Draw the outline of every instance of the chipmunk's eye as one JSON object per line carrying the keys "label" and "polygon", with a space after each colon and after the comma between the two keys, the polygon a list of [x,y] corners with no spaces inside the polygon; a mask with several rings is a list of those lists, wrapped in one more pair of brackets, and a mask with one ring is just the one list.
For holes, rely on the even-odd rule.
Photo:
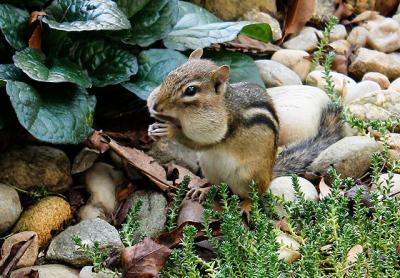
{"label": "chipmunk's eye", "polygon": [[193,86],[189,86],[185,89],[184,94],[184,96],[193,96],[197,93],[198,89],[197,87]]}

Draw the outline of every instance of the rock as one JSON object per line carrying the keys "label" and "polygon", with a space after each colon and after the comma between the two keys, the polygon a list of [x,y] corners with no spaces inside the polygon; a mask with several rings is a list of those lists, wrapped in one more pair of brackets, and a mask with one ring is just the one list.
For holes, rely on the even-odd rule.
{"label": "rock", "polygon": [[[15,244],[22,241],[26,241],[33,237],[32,243],[31,243],[17,263],[15,269],[25,267],[33,266],[38,256],[39,249],[38,238],[37,234],[32,231],[26,231],[24,232],[18,233],[11,236],[5,240],[1,248],[1,254],[0,258],[5,259],[9,256],[12,248]],[[1,260],[0,261],[0,265],[2,265]]]}
{"label": "rock", "polygon": [[323,22],[327,21],[330,17],[334,15],[336,8],[336,0],[314,0],[315,4],[314,13],[312,17],[312,20],[318,22]]}
{"label": "rock", "polygon": [[[82,278],[115,278],[116,276],[108,269],[106,269],[102,272],[97,272],[93,271],[95,267],[91,266],[86,266],[82,268],[79,274],[79,277]],[[118,277],[120,277],[119,275]]]}
{"label": "rock", "polygon": [[[391,188],[390,187],[389,195],[400,192],[400,174],[394,174],[390,184]],[[379,177],[379,185],[383,188],[388,188],[389,176],[386,172],[385,174],[380,174]],[[377,190],[376,186],[374,185],[372,185],[371,189],[372,191]],[[400,198],[400,194],[397,194],[396,197],[398,199]]]}
{"label": "rock", "polygon": [[353,113],[357,117],[363,120],[395,120],[400,118],[400,94],[396,92],[388,90],[380,90],[365,95],[352,101],[348,105],[349,111]]}
{"label": "rock", "polygon": [[98,241],[100,249],[106,252],[110,252],[119,250],[123,248],[123,245],[119,236],[118,232],[115,227],[103,220],[98,218],[81,221],[76,225],[68,227],[67,229],[56,236],[50,244],[46,254],[46,259],[68,263],[76,267],[92,264],[91,259],[82,253],[71,239],[73,235],[79,236],[84,244],[92,245],[94,241]]}
{"label": "rock", "polygon": [[[284,176],[273,179],[270,185],[269,190],[271,193],[279,197],[283,197],[287,201],[295,201],[296,199],[295,192],[292,181],[292,177],[288,176]],[[304,195],[305,199],[308,200],[318,201],[318,193],[313,184],[304,178],[298,177],[298,179],[301,191]]]}
{"label": "rock", "polygon": [[379,84],[382,89],[386,89],[389,87],[390,83],[389,79],[384,75],[382,73],[376,72],[368,72],[363,76],[362,81],[368,80],[373,81]]}
{"label": "rock", "polygon": [[0,182],[18,187],[19,188],[26,190],[43,187],[50,191],[61,191],[65,190],[70,186],[72,182],[70,161],[65,153],[53,147],[41,146],[24,146],[26,147],[17,148],[7,151],[0,156]]}
{"label": "rock", "polygon": [[72,218],[71,208],[68,202],[61,198],[56,196],[50,196],[42,199],[38,202],[23,212],[13,230],[14,232],[21,231],[34,231],[38,234],[39,246],[45,246],[49,242],[52,237],[52,233],[61,229],[64,223],[68,221]]}
{"label": "rock", "polygon": [[318,130],[322,110],[324,109],[330,100],[326,93],[319,88],[302,85],[293,85],[289,86],[284,86],[267,89],[267,91],[272,98],[280,121],[279,140],[279,145],[284,145],[304,140],[315,136]]}
{"label": "rock", "polygon": [[310,55],[306,51],[298,50],[285,49],[281,49],[276,52],[272,55],[271,60],[278,62],[286,66],[296,72],[302,81],[304,81],[311,69],[312,63],[309,59]]}
{"label": "rock", "polygon": [[84,147],[78,154],[74,159],[72,166],[72,168],[71,173],[74,174],[83,172],[90,168],[98,157],[100,153],[100,151],[86,147]]}
{"label": "rock", "polygon": [[336,24],[329,35],[329,41],[332,42],[339,40],[346,39],[347,35],[347,32],[345,26],[341,24]]}
{"label": "rock", "polygon": [[368,36],[369,33],[367,29],[361,26],[357,26],[351,30],[348,37],[347,36],[347,40],[352,46],[357,47],[363,47],[366,45]]}
{"label": "rock", "polygon": [[329,44],[335,51],[335,53],[341,55],[345,55],[345,57],[350,50],[351,46],[351,44],[346,40],[345,40],[341,39],[343,40],[338,40],[334,41]]}
{"label": "rock", "polygon": [[[87,191],[90,193],[90,197],[86,205],[81,208],[79,213],[81,220],[98,217],[106,218],[106,215],[111,215],[115,210],[117,202],[115,194],[115,187],[124,182],[124,177],[123,172],[116,169],[111,165],[101,162],[96,162],[89,170],[85,172],[85,183]],[[95,208],[98,213],[94,214],[92,208]]]}
{"label": "rock", "polygon": [[374,50],[363,48],[361,48],[356,51],[355,57],[349,68],[349,73],[353,74],[355,77],[360,78],[367,72],[379,72],[385,75],[390,79],[398,78],[400,75],[400,53],[394,53],[388,54]]}
{"label": "rock", "polygon": [[0,216],[1,214],[0,221],[0,234],[10,229],[18,219],[22,211],[22,209],[18,193],[15,189],[6,185],[0,183]]}
{"label": "rock", "polygon": [[240,1],[236,0],[192,0],[192,2],[198,5],[202,6],[209,11],[213,12],[220,18],[224,20],[233,20],[237,19],[243,15],[247,12],[252,10],[266,12],[273,14],[277,14],[277,8],[275,0],[267,0],[263,1],[255,0]]}
{"label": "rock", "polygon": [[330,146],[319,154],[318,156],[309,167],[309,170],[315,173],[325,174],[331,165],[335,168],[338,174],[343,178],[351,177],[356,179],[361,177],[369,169],[371,162],[371,154],[380,150],[379,144],[371,138],[366,136],[352,136],[350,137],[346,137]]}
{"label": "rock", "polygon": [[145,235],[147,237],[152,237],[156,236],[162,232],[165,228],[167,209],[167,201],[163,194],[157,191],[151,191],[139,190],[132,193],[128,200],[131,204],[135,204],[139,199],[143,199],[143,204],[138,214],[140,225],[136,232],[134,235],[137,241],[141,235]]}
{"label": "rock", "polygon": [[367,80],[349,86],[343,91],[342,98],[344,104],[347,104],[354,100],[374,91],[379,91],[381,88],[379,84],[373,81]]}
{"label": "rock", "polygon": [[278,251],[278,259],[283,260],[286,262],[291,263],[300,259],[301,255],[299,251],[300,248],[300,244],[294,239],[288,235],[282,232],[279,232],[275,240],[279,243],[280,247]]}
{"label": "rock", "polygon": [[400,14],[397,14],[392,17],[392,18],[398,22],[400,25]]}
{"label": "rock", "polygon": [[197,173],[199,171],[200,167],[199,168],[197,153],[194,151],[172,140],[158,140],[153,143],[151,148],[148,152],[149,155],[155,158],[158,162],[162,164],[166,164],[172,161],[191,170],[193,173]]}
{"label": "rock", "polygon": [[298,34],[286,41],[283,45],[283,47],[287,49],[302,50],[310,52],[316,49],[318,45],[319,39],[322,35],[320,31],[312,27],[304,27],[299,34]]}
{"label": "rock", "polygon": [[[342,95],[343,91],[348,87],[357,83],[354,80],[347,76],[343,74],[335,72],[331,72],[330,75],[332,79],[334,86],[335,89],[338,95]],[[306,83],[309,85],[317,87],[325,91],[326,91],[326,87],[325,89],[326,83],[324,77],[323,79],[324,74],[323,72],[319,70],[315,70],[315,71],[310,72],[306,79]]]}
{"label": "rock", "polygon": [[281,30],[279,21],[267,13],[263,12],[257,12],[256,10],[252,10],[243,15],[244,19],[244,20],[253,21],[269,24],[272,30],[273,40],[274,41],[276,41],[282,38],[282,30]]}
{"label": "rock", "polygon": [[29,275],[30,271],[34,270],[38,271],[39,275],[40,278],[80,278],[79,274],[79,270],[67,266],[56,264],[49,264],[45,265],[41,265],[23,268],[16,270],[14,270],[11,274],[11,278],[28,277],[35,277],[33,276],[27,276],[23,275],[25,274]]}
{"label": "rock", "polygon": [[400,133],[389,133],[388,139],[388,143],[389,147],[395,149],[399,149],[400,151]]}
{"label": "rock", "polygon": [[277,62],[270,60],[257,60],[255,62],[259,70],[261,77],[263,81],[267,87],[276,87],[286,85],[302,85],[300,78],[296,73],[287,67]]}
{"label": "rock", "polygon": [[379,20],[371,21],[369,25],[369,31],[367,39],[367,44],[371,47],[379,51],[389,53],[400,49],[400,24],[395,20],[391,18],[384,18],[383,20]]}
{"label": "rock", "polygon": [[395,91],[399,93],[400,93],[400,77],[396,79],[389,85],[388,90]]}

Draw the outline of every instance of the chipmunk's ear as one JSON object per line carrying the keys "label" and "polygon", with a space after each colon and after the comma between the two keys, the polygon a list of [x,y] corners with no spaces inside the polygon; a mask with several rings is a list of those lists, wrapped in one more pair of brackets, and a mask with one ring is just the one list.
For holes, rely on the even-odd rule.
{"label": "chipmunk's ear", "polygon": [[190,54],[189,59],[189,60],[194,59],[199,59],[201,58],[203,54],[203,49],[201,48],[199,48],[195,50]]}
{"label": "chipmunk's ear", "polygon": [[223,65],[212,71],[212,80],[214,80],[214,85],[215,91],[217,94],[222,93],[224,93],[226,88],[226,81],[228,80],[230,72],[230,67],[227,65]]}
{"label": "chipmunk's ear", "polygon": [[225,83],[228,80],[230,72],[230,67],[227,65],[223,65],[217,68],[218,69],[213,70],[212,75],[213,79],[221,84],[221,83]]}

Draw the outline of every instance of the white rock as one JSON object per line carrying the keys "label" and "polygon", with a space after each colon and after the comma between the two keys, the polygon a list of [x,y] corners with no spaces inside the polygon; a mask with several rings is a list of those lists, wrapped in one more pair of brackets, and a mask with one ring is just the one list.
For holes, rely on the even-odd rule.
{"label": "white rock", "polygon": [[271,58],[271,60],[275,61],[287,66],[298,74],[302,81],[304,81],[311,69],[312,63],[309,59],[310,55],[306,51],[286,49],[282,49],[275,52]]}
{"label": "white rock", "polygon": [[397,14],[392,17],[392,18],[398,22],[400,25],[400,14]]}
{"label": "white rock", "polygon": [[300,78],[296,73],[284,65],[274,61],[270,60],[257,60],[255,62],[259,70],[261,77],[263,81],[267,87],[274,87],[286,85],[302,85]]}
{"label": "white rock", "polygon": [[[342,94],[346,87],[350,86],[351,85],[355,85],[356,83],[354,80],[347,76],[343,74],[335,72],[331,72],[330,75],[332,79],[334,86],[335,89],[338,95],[342,95]],[[306,79],[306,84],[317,87],[325,91],[326,91],[326,82],[324,78],[323,79],[324,73],[321,71],[318,70],[310,72]]]}
{"label": "white rock", "polygon": [[374,91],[354,100],[348,104],[348,110],[352,113],[357,117],[363,120],[395,120],[400,118],[400,94],[396,92],[388,90],[380,90],[378,91]]}
{"label": "white rock", "polygon": [[332,41],[329,45],[335,50],[336,54],[347,55],[348,52],[350,51],[351,45],[347,40],[341,39],[342,40],[337,40],[333,42]]}
{"label": "white rock", "polygon": [[326,107],[330,100],[326,93],[319,88],[302,85],[294,85],[290,86],[284,86],[267,89],[267,91],[272,98],[280,121],[279,142],[280,146],[307,139],[316,135],[318,128],[322,110]]}
{"label": "white rock", "polygon": [[[292,201],[296,200],[295,192],[292,181],[292,177],[288,176],[284,176],[273,179],[270,185],[269,190],[271,193],[279,197],[283,197],[287,201]],[[299,185],[302,193],[304,193],[304,199],[309,200],[318,201],[318,193],[313,184],[304,178],[298,177]]]}
{"label": "white rock", "polygon": [[365,136],[353,136],[349,137],[346,137],[333,144],[319,154],[309,167],[309,170],[315,173],[326,174],[328,168],[332,165],[341,176],[341,178],[353,177],[354,178],[360,178],[369,169],[371,162],[371,154],[380,150],[380,145],[372,138]]}
{"label": "white rock", "polygon": [[319,40],[320,39],[318,38],[322,36],[321,31],[320,31],[312,27],[304,27],[299,34],[298,34],[286,41],[283,45],[284,48],[289,49],[302,50],[310,52],[317,48]]}
{"label": "white rock", "polygon": [[350,85],[343,91],[342,98],[343,103],[346,104],[350,103],[350,102],[371,92],[377,91],[381,89],[381,88],[378,83],[374,82],[375,81],[365,80],[367,81],[363,81],[356,84]]}
{"label": "white rock", "polygon": [[22,211],[20,200],[17,191],[13,188],[4,184],[0,183],[0,216],[1,214],[0,221],[0,234],[6,231],[11,228],[18,219]]}
{"label": "white rock", "polygon": [[11,274],[11,278],[23,277],[27,277],[23,274],[25,273],[29,273],[30,270],[37,270],[40,278],[79,278],[79,271],[76,269],[67,266],[56,264],[48,264],[46,265],[41,265],[23,268],[22,269],[14,270]]}
{"label": "white rock", "polygon": [[112,213],[113,213],[117,203],[115,193],[115,189],[117,185],[123,182],[124,178],[122,171],[117,170],[111,165],[101,162],[96,162],[90,169],[85,172],[85,182],[87,191],[91,194],[90,198],[86,206],[83,206],[80,210],[80,216],[81,220],[98,217],[103,217]]}
{"label": "white rock", "polygon": [[366,28],[359,26],[358,26],[351,30],[347,39],[350,44],[356,47],[363,47],[366,45],[368,36],[368,31]]}
{"label": "white rock", "polygon": [[386,89],[389,87],[390,83],[389,79],[383,74],[378,72],[368,72],[363,76],[362,81],[368,80],[373,81],[379,84],[382,89]]}
{"label": "white rock", "polygon": [[399,93],[400,93],[400,77],[396,79],[389,85],[388,90],[395,91]]}
{"label": "white rock", "polygon": [[276,240],[280,246],[278,253],[278,259],[284,260],[286,262],[290,263],[300,259],[301,256],[299,252],[300,246],[300,244],[294,239],[288,235],[282,232],[281,232],[277,235]]}
{"label": "white rock", "polygon": [[245,20],[260,22],[269,24],[272,30],[273,40],[274,41],[276,41],[282,38],[282,32],[281,30],[279,21],[267,13],[263,12],[259,12],[255,10],[252,10],[248,12],[243,16]]}
{"label": "white rock", "polygon": [[370,72],[379,72],[385,75],[390,79],[394,79],[400,77],[400,53],[394,53],[388,54],[374,50],[372,50],[365,48],[361,48],[356,51],[354,60],[349,67],[349,72],[356,77],[361,78],[365,73]]}
{"label": "white rock", "polygon": [[399,23],[395,20],[391,18],[385,18],[384,20],[376,21],[371,22],[370,28],[367,39],[367,44],[373,48],[380,51],[388,53],[395,51],[400,49],[400,27]]}
{"label": "white rock", "polygon": [[347,32],[345,26],[341,24],[337,24],[332,30],[329,36],[329,38],[330,42],[337,41],[337,40],[346,39],[347,35]]}
{"label": "white rock", "polygon": [[[400,174],[394,174],[390,184],[391,188],[390,189],[389,194],[399,193],[399,194],[396,195],[396,198],[400,198],[400,178]],[[387,173],[379,175],[379,185],[383,188],[387,188],[388,186],[389,179],[389,175]],[[378,189],[373,185],[371,189],[374,190]]]}

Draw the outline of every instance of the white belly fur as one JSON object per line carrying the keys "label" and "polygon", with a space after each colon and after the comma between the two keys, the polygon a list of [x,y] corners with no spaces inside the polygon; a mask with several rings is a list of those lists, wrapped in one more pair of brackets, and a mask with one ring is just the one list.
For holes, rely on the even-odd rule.
{"label": "white belly fur", "polygon": [[238,173],[241,172],[246,171],[246,166],[240,162],[231,154],[225,149],[212,149],[199,153],[199,159],[200,165],[204,175],[210,182],[212,184],[218,185],[222,182],[227,183],[231,189],[233,193],[237,194],[242,197],[248,196],[248,185],[243,184],[249,182],[240,180],[239,181],[238,177],[244,176]]}

